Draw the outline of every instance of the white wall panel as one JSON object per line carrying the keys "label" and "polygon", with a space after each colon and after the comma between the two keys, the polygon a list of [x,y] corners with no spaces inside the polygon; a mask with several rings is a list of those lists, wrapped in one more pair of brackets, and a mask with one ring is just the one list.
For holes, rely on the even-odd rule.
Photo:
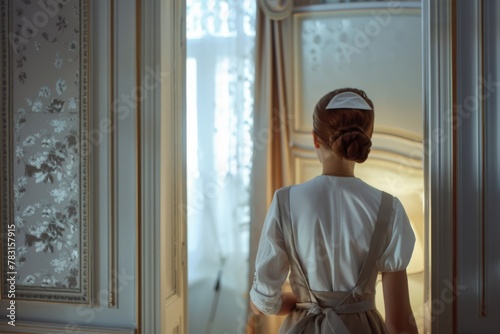
{"label": "white wall panel", "polygon": [[[11,4],[13,10],[11,14],[1,11],[9,20],[23,8],[22,16],[33,17],[44,11],[49,18],[45,25],[56,32],[47,31],[48,35],[44,35],[44,27],[39,27],[39,41],[25,50],[27,58],[35,59],[39,66],[32,68],[34,78],[64,78],[67,88],[48,86],[54,96],[64,96],[58,91],[78,89],[76,83],[79,77],[88,88],[88,105],[89,120],[88,127],[79,128],[88,135],[89,187],[89,212],[88,223],[92,229],[88,236],[90,248],[80,253],[81,258],[88,257],[88,264],[91,275],[87,281],[94,289],[88,297],[88,304],[74,305],[65,303],[18,301],[16,332],[65,332],[98,333],[131,332],[136,326],[136,295],[137,273],[135,264],[137,256],[136,239],[137,235],[136,188],[137,161],[135,153],[137,138],[135,113],[136,85],[135,24],[130,23],[136,21],[136,1],[131,0],[119,1],[98,1],[68,0],[60,7],[54,2],[46,2],[64,10],[64,15],[50,15],[38,1],[24,2],[6,0],[2,2]],[[69,100],[65,101],[62,112],[58,114],[60,120],[71,119],[71,108]],[[72,57],[73,40],[79,48],[86,42],[89,52],[83,57],[74,52]],[[65,79],[65,65],[78,67],[75,79]],[[89,20],[88,29],[76,29],[72,26],[84,17]],[[44,66],[39,51],[43,50],[53,61]],[[0,301],[3,318],[8,300],[4,299]],[[40,261],[37,265],[52,271],[51,265]],[[80,101],[87,93],[79,90]],[[28,268],[36,269],[35,265],[25,262]],[[88,6],[88,12],[81,11],[82,6]],[[82,35],[80,40],[72,38],[76,34]],[[18,240],[18,246],[22,246],[25,240]],[[8,330],[2,323],[1,331]],[[53,289],[47,288],[47,292],[54,293]],[[21,96],[13,96],[19,102]],[[58,29],[66,25],[68,29]],[[45,200],[50,201],[50,194]]]}

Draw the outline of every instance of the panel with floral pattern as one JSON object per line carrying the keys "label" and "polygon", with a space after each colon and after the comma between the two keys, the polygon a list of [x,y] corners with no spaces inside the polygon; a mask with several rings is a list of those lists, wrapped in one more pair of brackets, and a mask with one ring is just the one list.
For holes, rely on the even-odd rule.
{"label": "panel with floral pattern", "polygon": [[81,1],[75,0],[57,1],[15,1],[3,0],[1,4],[3,12],[8,11],[8,23],[3,22],[3,46],[7,48],[2,64],[10,70],[4,77],[8,90],[6,98],[9,108],[3,112],[2,146],[13,151],[10,155],[9,165],[3,167],[4,176],[9,179],[7,192],[11,203],[8,220],[13,220],[16,230],[16,286],[21,287],[81,290],[82,221],[85,216],[85,197],[82,191],[87,188],[81,185],[86,181],[86,153],[81,142],[86,123],[85,111],[81,107],[82,90],[81,71],[87,71],[82,65],[80,44],[82,40],[80,14]]}

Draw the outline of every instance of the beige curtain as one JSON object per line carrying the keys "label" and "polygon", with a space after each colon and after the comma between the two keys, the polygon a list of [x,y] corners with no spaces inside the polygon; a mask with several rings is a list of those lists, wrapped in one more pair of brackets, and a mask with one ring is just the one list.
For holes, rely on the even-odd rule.
{"label": "beige curtain", "polygon": [[[250,283],[253,279],[255,256],[265,215],[275,190],[292,183],[292,166],[289,146],[290,140],[289,128],[293,120],[293,111],[291,107],[291,95],[293,74],[290,39],[291,35],[291,13],[294,1],[288,0],[259,0],[259,9],[257,14],[256,45],[256,61],[254,113],[254,158],[252,176],[252,219],[250,243]],[[284,317],[267,316],[263,317],[255,317],[250,314],[248,324],[248,333],[276,333]]]}
{"label": "beige curtain", "polygon": [[[257,15],[256,62],[255,87],[255,120],[257,125],[256,132],[257,149],[266,150],[266,204],[270,203],[275,190],[291,182],[291,174],[289,148],[289,124],[294,117],[290,106],[290,91],[292,87],[291,47],[290,36],[291,20],[290,16],[282,17],[283,13],[271,12],[271,17],[263,10],[265,6],[261,5]],[[291,7],[282,5],[283,11],[288,12]],[[265,4],[266,0],[261,0],[260,2]],[[277,1],[267,0],[272,3]]]}

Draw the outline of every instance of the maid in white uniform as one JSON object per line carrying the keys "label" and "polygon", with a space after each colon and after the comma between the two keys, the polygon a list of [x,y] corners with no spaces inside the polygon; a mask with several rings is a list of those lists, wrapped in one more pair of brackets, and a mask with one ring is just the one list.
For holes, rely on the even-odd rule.
{"label": "maid in white uniform", "polygon": [[[410,260],[414,245],[415,237],[404,209],[398,199],[367,184],[354,176],[354,165],[365,161],[370,151],[374,120],[374,106],[362,90],[346,88],[330,92],[320,99],[315,108],[313,118],[313,138],[318,157],[323,166],[322,174],[305,183],[283,188],[276,191],[264,223],[255,264],[256,268],[254,282],[250,292],[251,306],[255,313],[288,315],[278,333],[343,333],[417,333],[409,300],[406,268]],[[386,317],[384,322],[375,306],[375,285],[378,272],[382,272],[382,278]],[[293,293],[282,293],[281,288],[288,276]]]}

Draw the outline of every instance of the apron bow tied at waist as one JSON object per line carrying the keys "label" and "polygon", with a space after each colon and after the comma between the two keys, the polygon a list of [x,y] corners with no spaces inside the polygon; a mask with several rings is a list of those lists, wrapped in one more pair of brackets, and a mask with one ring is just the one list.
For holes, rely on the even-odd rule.
{"label": "apron bow tied at waist", "polygon": [[313,321],[313,318],[320,315],[324,315],[326,321],[332,333],[339,334],[350,334],[349,330],[347,329],[339,315],[363,312],[376,309],[374,296],[365,300],[344,303],[345,300],[353,295],[349,292],[322,292],[316,291],[314,294],[318,303],[311,302],[299,303],[296,304],[296,308],[300,310],[308,310],[307,315],[296,324],[287,334],[303,333],[306,326],[309,321]]}

